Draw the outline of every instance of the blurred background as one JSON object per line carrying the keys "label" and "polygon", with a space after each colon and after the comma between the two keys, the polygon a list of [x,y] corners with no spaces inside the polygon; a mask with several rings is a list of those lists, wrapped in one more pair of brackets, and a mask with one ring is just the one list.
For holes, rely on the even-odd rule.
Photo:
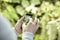
{"label": "blurred background", "polygon": [[[40,20],[39,23],[39,28],[34,37],[34,40],[60,40],[60,25],[59,27],[60,23],[60,20],[56,20],[60,18],[60,0],[0,0],[0,11],[11,23],[14,28],[15,26],[15,25],[18,19],[19,19],[23,16],[28,15],[32,17],[32,18],[36,17]],[[23,36],[19,35],[18,38],[18,40],[22,40],[21,36],[22,37]],[[47,25],[48,25],[48,26],[47,27]]]}

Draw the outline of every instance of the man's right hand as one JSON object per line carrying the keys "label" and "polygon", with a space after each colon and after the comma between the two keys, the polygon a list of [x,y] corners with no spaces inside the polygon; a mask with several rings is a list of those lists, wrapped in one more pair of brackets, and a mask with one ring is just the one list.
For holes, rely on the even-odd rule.
{"label": "man's right hand", "polygon": [[36,17],[33,23],[32,19],[31,18],[29,22],[26,26],[24,23],[22,29],[23,27],[23,34],[25,32],[29,32],[34,34],[37,30],[38,28],[38,19]]}

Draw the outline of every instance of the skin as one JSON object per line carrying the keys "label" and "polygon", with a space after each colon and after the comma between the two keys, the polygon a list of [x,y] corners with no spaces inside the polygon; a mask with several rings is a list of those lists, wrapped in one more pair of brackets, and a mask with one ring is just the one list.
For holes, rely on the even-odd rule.
{"label": "skin", "polygon": [[22,33],[22,29],[21,28],[23,24],[24,17],[23,17],[17,21],[15,29],[17,32],[17,33],[21,34]]}
{"label": "skin", "polygon": [[[30,32],[34,34],[37,30],[38,28],[38,19],[36,17],[34,21],[33,22],[31,18],[29,22],[26,26],[23,22],[24,18],[23,16],[21,19],[20,18],[16,24],[16,28],[15,28],[18,33],[21,34],[23,31],[23,33],[26,32]],[[22,31],[21,29],[22,26]]]}

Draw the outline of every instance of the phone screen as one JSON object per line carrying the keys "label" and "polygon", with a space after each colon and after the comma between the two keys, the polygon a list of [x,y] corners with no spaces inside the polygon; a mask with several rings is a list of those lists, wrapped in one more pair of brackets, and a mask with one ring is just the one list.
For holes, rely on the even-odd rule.
{"label": "phone screen", "polygon": [[24,22],[27,26],[27,24],[29,21],[31,17],[29,16],[25,16]]}

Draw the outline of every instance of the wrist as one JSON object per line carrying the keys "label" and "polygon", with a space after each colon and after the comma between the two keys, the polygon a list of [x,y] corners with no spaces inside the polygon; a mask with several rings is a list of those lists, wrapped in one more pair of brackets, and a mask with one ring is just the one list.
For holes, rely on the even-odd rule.
{"label": "wrist", "polygon": [[34,34],[34,32],[30,30],[24,30],[23,33],[27,33],[26,32]]}
{"label": "wrist", "polygon": [[32,40],[33,40],[34,34],[30,32],[23,32],[22,37],[23,40],[26,38]]}

